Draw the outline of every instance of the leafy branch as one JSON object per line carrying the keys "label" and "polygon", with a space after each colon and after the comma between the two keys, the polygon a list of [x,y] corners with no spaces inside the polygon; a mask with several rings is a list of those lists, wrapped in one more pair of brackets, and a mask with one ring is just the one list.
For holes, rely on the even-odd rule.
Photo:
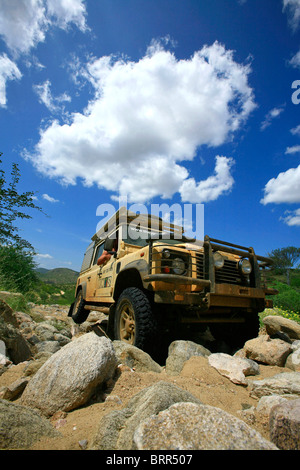
{"label": "leafy branch", "polygon": [[[27,241],[22,238],[19,234],[19,229],[15,223],[17,219],[31,219],[32,217],[21,209],[26,208],[35,209],[41,212],[43,212],[41,208],[34,204],[33,199],[35,192],[30,191],[19,194],[17,188],[20,178],[20,171],[17,164],[12,163],[11,179],[9,183],[6,181],[4,169],[0,168],[0,246],[13,245],[21,249],[25,249],[33,251],[32,245]],[[0,151],[0,166],[2,163],[2,154]]]}

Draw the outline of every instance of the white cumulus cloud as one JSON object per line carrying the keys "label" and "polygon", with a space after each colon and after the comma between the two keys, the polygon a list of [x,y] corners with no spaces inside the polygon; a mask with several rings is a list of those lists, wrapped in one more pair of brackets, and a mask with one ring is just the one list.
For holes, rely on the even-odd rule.
{"label": "white cumulus cloud", "polygon": [[300,0],[283,0],[283,11],[287,12],[288,16],[288,20],[291,27],[294,32],[298,27],[300,22]]}
{"label": "white cumulus cloud", "polygon": [[264,121],[261,124],[261,130],[264,130],[271,125],[272,121],[280,116],[280,114],[284,111],[284,107],[276,107],[272,109],[266,114]]}
{"label": "white cumulus cloud", "polygon": [[48,202],[55,203],[60,201],[52,197],[47,194],[43,194],[42,197],[44,199],[48,201]]}
{"label": "white cumulus cloud", "polygon": [[1,0],[0,7],[0,34],[6,43],[8,48],[15,53],[28,53],[30,49],[36,47],[39,42],[44,42],[46,33],[51,26],[56,25],[64,29],[70,24],[74,24],[84,32],[86,28],[85,19],[85,7],[84,0]]}
{"label": "white cumulus cloud", "polygon": [[293,211],[287,211],[286,214],[288,214],[284,217],[282,217],[282,219],[287,225],[292,226],[300,226],[300,208]]}
{"label": "white cumulus cloud", "polygon": [[56,97],[53,97],[51,91],[51,83],[48,79],[43,83],[38,85],[34,85],[33,88],[37,94],[39,98],[40,103],[42,103],[53,113],[57,112],[61,110],[61,104],[64,102],[70,102],[71,100],[70,96],[65,93]]}
{"label": "white cumulus cloud", "polygon": [[270,203],[300,203],[300,165],[296,168],[291,168],[284,172],[282,172],[275,178],[270,179],[266,185],[264,189],[264,196],[261,201],[264,205]]}
{"label": "white cumulus cloud", "polygon": [[21,79],[22,75],[16,64],[8,58],[6,54],[2,54],[0,57],[0,107],[6,107],[7,100],[6,99],[6,83],[8,80],[12,80]]}
{"label": "white cumulus cloud", "polygon": [[293,135],[300,136],[300,125],[296,126],[296,127],[291,129],[291,132]]}
{"label": "white cumulus cloud", "polygon": [[292,58],[289,62],[290,65],[295,68],[300,68],[300,51],[298,51]]}
{"label": "white cumulus cloud", "polygon": [[[299,153],[300,151],[300,145],[293,145],[295,146],[287,147],[285,154],[292,154]],[[294,135],[296,136],[300,136],[300,125],[299,125],[294,128],[292,128],[290,132]]]}
{"label": "white cumulus cloud", "polygon": [[49,254],[37,254],[36,257],[44,259],[54,259],[52,258],[54,257]]}
{"label": "white cumulus cloud", "polygon": [[[300,203],[300,164],[299,166],[292,168],[280,173],[275,177],[268,181],[264,188],[264,196],[260,202],[265,205],[271,203],[279,204],[286,203]],[[280,219],[289,225],[299,225],[299,211],[289,212],[287,216]],[[286,148],[285,155],[293,155],[300,152],[300,145],[296,145]],[[289,131],[296,136],[300,136],[300,125],[299,125]]]}
{"label": "white cumulus cloud", "polygon": [[52,27],[55,26],[65,29],[71,24],[77,26],[81,31],[85,32],[88,28],[86,27],[85,18],[86,13],[84,0],[0,0],[0,35],[13,57],[14,62],[8,58],[5,54],[0,57],[0,106],[4,107],[6,103],[5,85],[7,80],[21,78],[21,73],[14,61],[21,55],[25,55],[28,66],[34,64],[40,68],[43,67],[34,56],[29,60],[28,55],[32,48],[35,48],[39,43],[44,41],[48,30]]}
{"label": "white cumulus cloud", "polygon": [[47,0],[47,4],[48,16],[56,18],[57,23],[60,27],[64,29],[68,28],[70,23],[74,23],[80,30],[85,31],[87,28],[85,18],[86,13],[85,4],[84,5],[85,0]]}
{"label": "white cumulus cloud", "polygon": [[285,154],[291,154],[300,153],[300,145],[294,145],[296,146],[288,147],[287,148],[285,152]]}
{"label": "white cumulus cloud", "polygon": [[23,53],[28,51],[38,43],[44,41],[45,37],[45,32],[48,27],[48,21],[46,17],[46,11],[44,3],[42,0],[2,0],[0,10],[0,33],[3,37],[9,49]]}
{"label": "white cumulus cloud", "polygon": [[[102,57],[87,64],[85,75],[94,86],[95,96],[88,104],[83,113],[74,113],[69,122],[62,125],[56,120],[47,128],[40,131],[40,139],[29,158],[39,171],[64,183],[75,184],[79,178],[88,186],[95,184],[112,192],[127,195],[129,200],[142,202],[156,196],[170,197],[176,192],[182,192],[182,196],[188,192],[186,181],[193,177],[183,165],[183,161],[192,161],[201,145],[216,147],[229,140],[245,121],[255,106],[252,90],[248,84],[249,66],[236,63],[233,58],[233,53],[217,42],[198,51],[189,59],[177,60],[174,54],[163,48],[158,42],[153,42],[144,57],[135,62],[125,58]],[[204,193],[203,184],[189,182],[197,187],[199,195]],[[215,192],[206,189],[207,197],[215,197]],[[221,160],[229,170],[230,160]],[[227,173],[230,187],[232,182],[231,175]],[[218,177],[218,165],[213,179]]]}
{"label": "white cumulus cloud", "polygon": [[197,183],[194,178],[189,178],[184,181],[181,186],[180,189],[183,201],[188,201],[192,203],[202,202],[215,200],[221,195],[230,191],[234,183],[234,179],[230,173],[230,169],[234,163],[233,159],[222,156],[217,156],[216,159],[215,171],[213,175],[204,180]]}

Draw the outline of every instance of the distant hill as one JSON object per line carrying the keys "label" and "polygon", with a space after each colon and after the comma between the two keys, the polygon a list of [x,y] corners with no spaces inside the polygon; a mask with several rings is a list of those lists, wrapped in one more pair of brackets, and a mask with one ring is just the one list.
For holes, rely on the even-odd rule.
{"label": "distant hill", "polygon": [[49,270],[42,268],[37,268],[36,270],[39,277],[43,282],[51,284],[75,284],[77,280],[79,273],[76,271],[66,268],[57,268]]}
{"label": "distant hill", "polygon": [[45,268],[37,268],[36,270],[38,274],[42,274],[48,272],[49,270]]}

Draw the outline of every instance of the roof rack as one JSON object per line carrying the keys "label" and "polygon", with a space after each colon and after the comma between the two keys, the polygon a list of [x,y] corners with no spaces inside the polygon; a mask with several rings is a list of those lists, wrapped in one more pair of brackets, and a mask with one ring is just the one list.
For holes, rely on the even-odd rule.
{"label": "roof rack", "polygon": [[173,224],[163,221],[163,219],[157,216],[149,214],[138,214],[134,212],[128,210],[124,207],[122,207],[117,211],[116,211],[108,221],[93,235],[92,240],[95,241],[102,239],[106,237],[122,224],[129,224],[135,222],[136,225],[145,228],[159,231],[160,232],[167,232],[171,234],[175,237],[182,237],[183,233],[183,227],[178,225]]}

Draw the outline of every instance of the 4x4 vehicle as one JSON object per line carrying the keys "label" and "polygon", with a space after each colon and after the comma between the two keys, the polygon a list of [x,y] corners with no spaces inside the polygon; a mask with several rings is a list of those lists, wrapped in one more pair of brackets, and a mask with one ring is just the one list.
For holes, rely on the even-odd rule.
{"label": "4x4 vehicle", "polygon": [[[259,313],[274,303],[265,297],[277,292],[266,287],[262,270],[271,263],[269,259],[256,255],[253,249],[213,239],[206,236],[202,242],[185,238],[182,227],[171,224],[165,224],[162,219],[133,213],[121,207],[92,238],[92,242],[87,248],[76,286],[76,299],[70,308],[69,314],[77,324],[86,320],[91,310],[103,311],[105,306],[108,317],[107,333],[109,337],[129,343],[149,352],[158,342],[158,335],[175,326],[183,331],[185,325],[191,325],[194,330],[198,324],[208,326],[215,339],[221,339],[237,347],[241,347],[245,341],[256,336],[259,328]],[[98,266],[97,261],[105,249],[111,256],[105,264]]]}

